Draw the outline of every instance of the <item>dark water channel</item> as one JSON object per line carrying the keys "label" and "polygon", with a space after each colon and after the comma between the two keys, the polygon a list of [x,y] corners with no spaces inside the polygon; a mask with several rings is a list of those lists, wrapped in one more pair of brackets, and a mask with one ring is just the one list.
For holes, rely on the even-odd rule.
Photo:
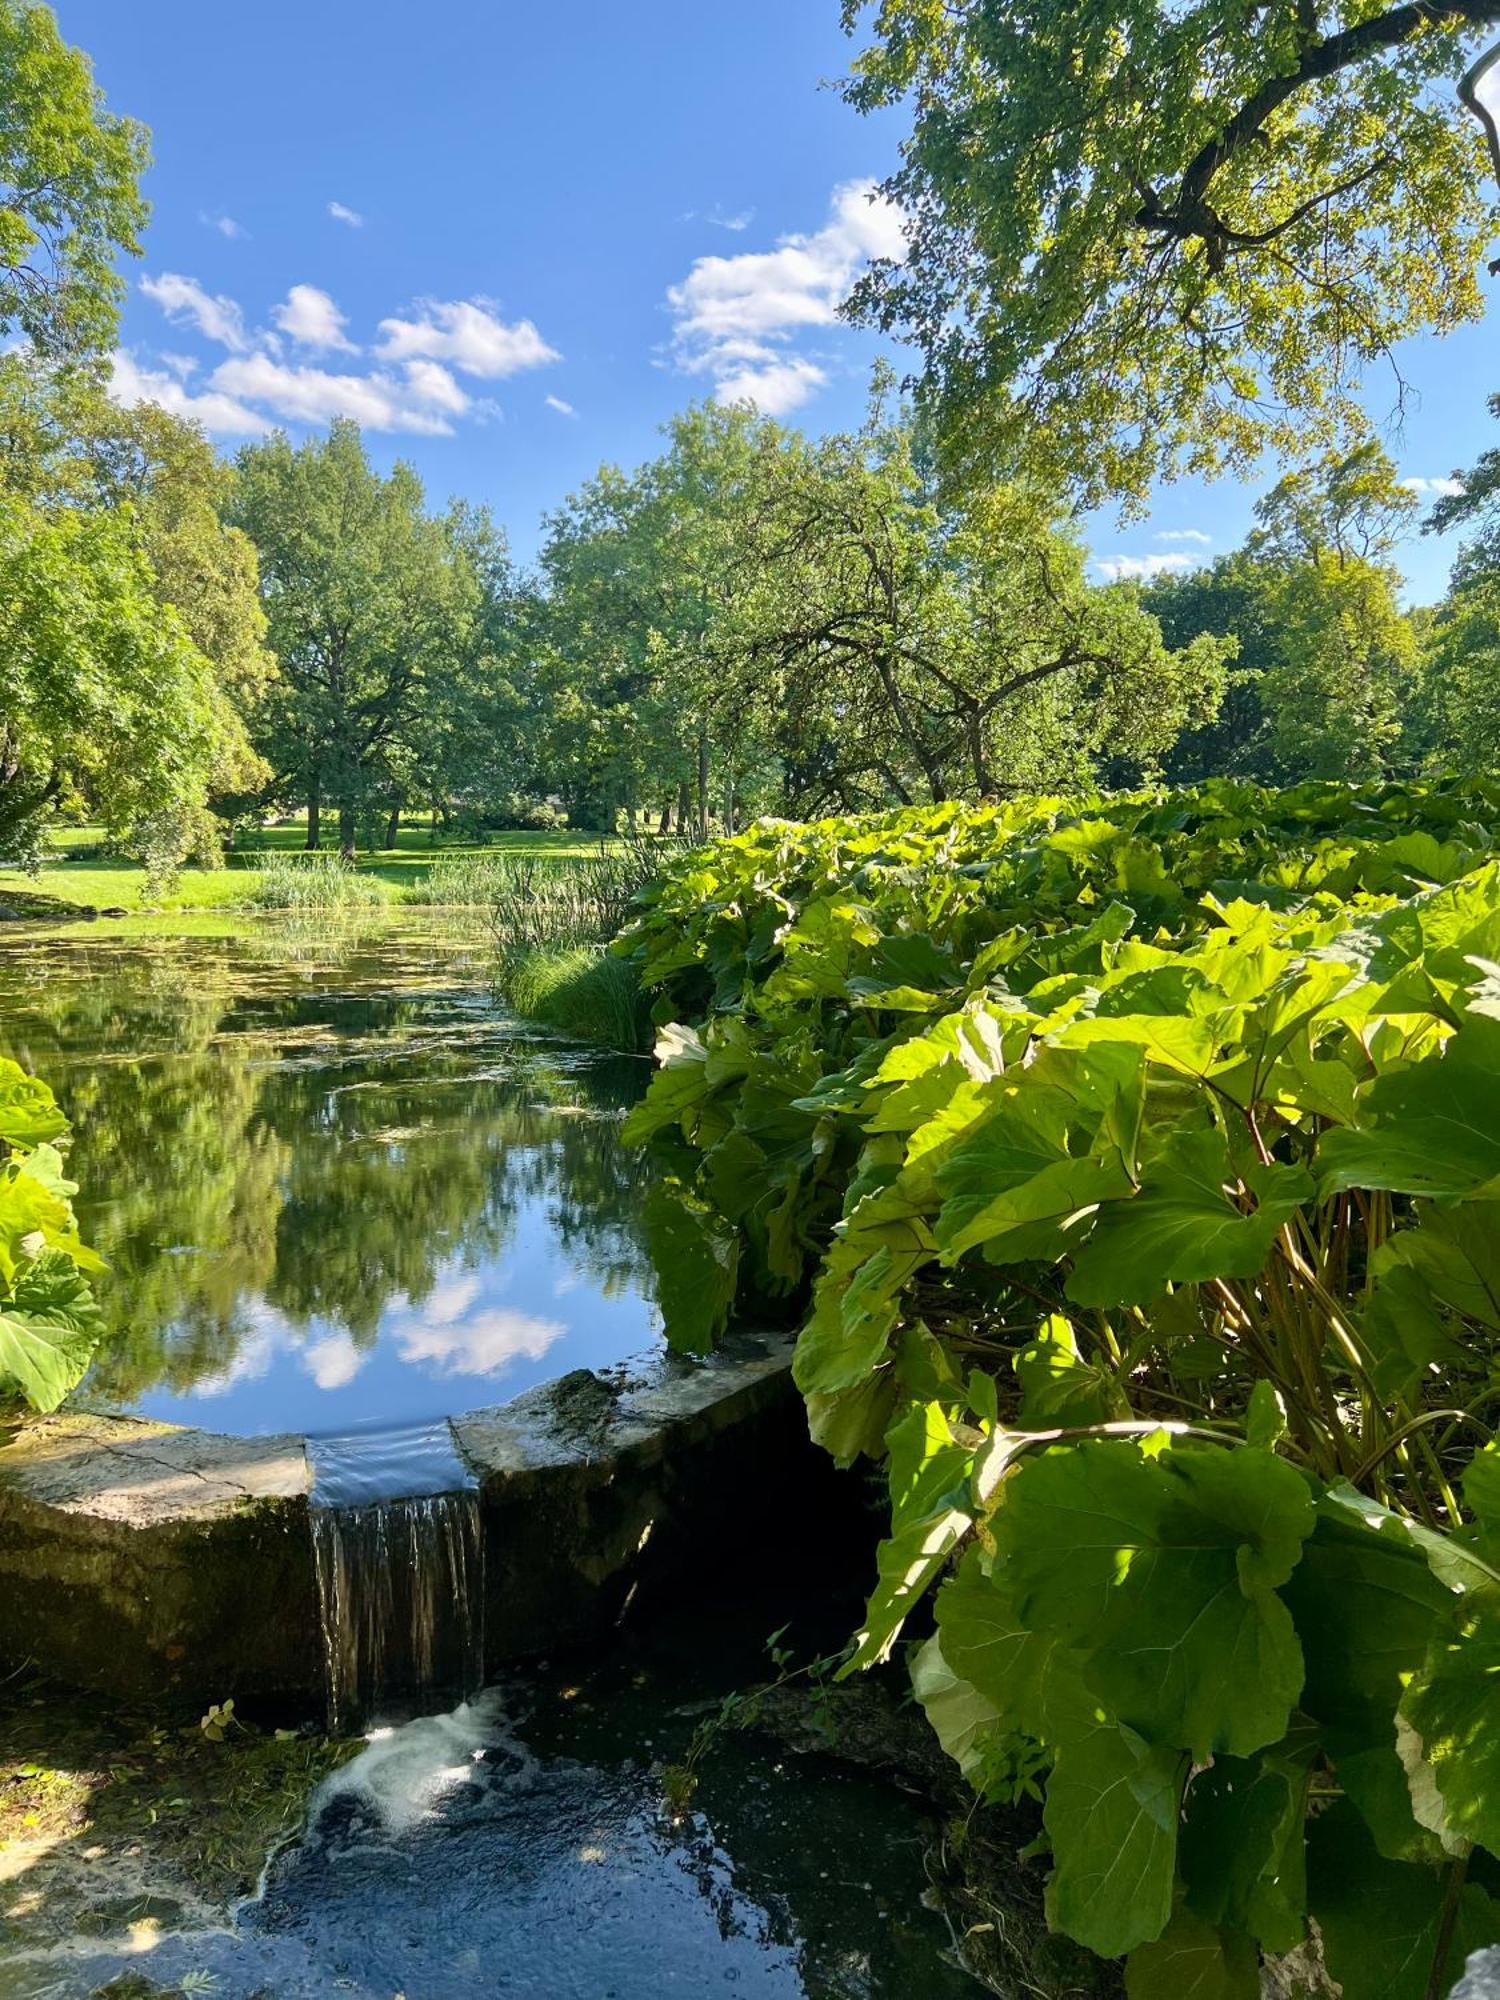
{"label": "dark water channel", "polygon": [[690,1810],[673,1816],[663,1777],[724,1691],[765,1672],[761,1625],[732,1613],[662,1625],[591,1669],[555,1670],[490,1690],[466,1707],[381,1733],[315,1795],[308,1836],[274,1863],[261,1898],[241,1907],[230,1930],[165,1935],[127,1952],[85,1940],[0,1970],[6,2000],[84,2000],[127,1974],[151,1982],[130,1993],[206,1994],[236,2000],[654,2000],[661,1994],[767,2000],[967,2000],[981,1991],[951,1960],[945,1920],[924,1904],[924,1856],[938,1829],[919,1805],[883,1783],[823,1758],[793,1755],[762,1735],[728,1732],[706,1753]]}
{"label": "dark water channel", "polygon": [[0,939],[0,1049],[49,1079],[76,1125],[69,1169],[81,1185],[81,1225],[111,1267],[99,1290],[111,1333],[83,1395],[93,1403],[239,1433],[338,1431],[367,1424],[414,1424],[499,1401],[574,1367],[603,1367],[654,1342],[659,1324],[638,1227],[644,1164],[619,1144],[619,1118],[646,1084],[646,1064],[566,1049],[504,1014],[487,991],[484,956],[451,936],[398,928],[359,940],[294,938],[270,928],[248,939]]}

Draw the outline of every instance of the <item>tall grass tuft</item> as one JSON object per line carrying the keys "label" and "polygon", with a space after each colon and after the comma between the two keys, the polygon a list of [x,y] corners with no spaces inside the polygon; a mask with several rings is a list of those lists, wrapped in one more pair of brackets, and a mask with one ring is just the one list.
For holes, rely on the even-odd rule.
{"label": "tall grass tuft", "polygon": [[651,1044],[650,1004],[639,983],[635,967],[598,944],[559,948],[520,947],[501,954],[496,971],[497,986],[504,1000],[518,1013],[572,1038],[624,1053],[644,1053]]}
{"label": "tall grass tuft", "polygon": [[358,871],[336,854],[315,853],[303,855],[268,853],[251,901],[258,907],[295,914],[368,909],[384,905],[391,900],[390,887],[378,878]]}
{"label": "tall grass tuft", "polygon": [[567,949],[580,945],[604,945],[619,933],[638,891],[661,870],[661,852],[644,842],[604,846],[595,857],[564,857],[526,852],[462,857],[435,867],[428,882],[438,886],[427,900],[484,907],[499,951]]}

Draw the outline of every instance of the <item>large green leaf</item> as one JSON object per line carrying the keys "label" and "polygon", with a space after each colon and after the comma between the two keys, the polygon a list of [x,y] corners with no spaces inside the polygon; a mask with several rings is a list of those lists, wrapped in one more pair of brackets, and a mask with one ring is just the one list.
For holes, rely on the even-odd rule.
{"label": "large green leaf", "polygon": [[1455,1626],[1436,1636],[1420,1671],[1403,1696],[1400,1713],[1414,1731],[1422,1760],[1432,1771],[1447,1827],[1460,1838],[1482,1844],[1500,1856],[1500,1597],[1500,1593],[1468,1599]]}
{"label": "large green leaf", "polygon": [[1016,1751],[1015,1737],[991,1703],[971,1684],[954,1673],[944,1657],[938,1637],[934,1636],[913,1652],[910,1669],[913,1691],[945,1752],[952,1757],[977,1794],[984,1796],[994,1788],[1013,1786]]}
{"label": "large green leaf", "polygon": [[973,1453],[955,1441],[950,1424],[938,1403],[915,1406],[887,1435],[891,1530],[877,1552],[878,1575],[854,1655],[841,1671],[843,1675],[886,1659],[903,1625],[973,1521],[969,1482]]}
{"label": "large green leaf", "polygon": [[1309,1767],[1317,1748],[1315,1736],[1274,1748],[1253,1760],[1219,1757],[1191,1780],[1181,1841],[1181,1867],[1190,1908],[1211,1925],[1253,1935],[1268,1952],[1293,1949],[1305,1937],[1305,1896],[1304,1823]]}
{"label": "large green leaf", "polygon": [[1357,1813],[1345,1802],[1315,1817],[1309,1829],[1310,1909],[1321,1931],[1326,1966],[1347,2000],[1426,2000],[1430,1989],[1446,1994],[1470,1952],[1500,1940],[1500,1907],[1473,1881],[1462,1890],[1445,1961],[1435,1988],[1429,1986],[1443,1929],[1450,1879],[1446,1868],[1386,1860],[1377,1853]]}
{"label": "large green leaf", "polygon": [[17,1389],[36,1410],[54,1409],[83,1378],[103,1331],[103,1319],[87,1281],[63,1253],[46,1253],[24,1268],[9,1295],[0,1289],[0,1386]]}
{"label": "large green leaf", "polygon": [[1190,1760],[1186,1753],[1149,1745],[1140,1735],[1101,1714],[1091,1721],[1081,1717],[1059,1748],[1047,1786],[1044,1821],[1052,1843],[1055,1867],[1047,1889],[1047,1917],[1056,1928],[1105,1957],[1120,1955],[1161,1936],[1171,1916],[1180,1802]]}
{"label": "large green leaf", "polygon": [[1243,1933],[1222,1929],[1185,1910],[1180,1910],[1161,1938],[1132,1952],[1126,1965],[1125,1986],[1127,2000],[1257,2000],[1261,1990],[1259,1955],[1252,1940]]}
{"label": "large green leaf", "polygon": [[937,1620],[944,1657],[954,1672],[973,1685],[1008,1725],[1054,1746],[1062,1740],[1080,1712],[1089,1716],[1092,1706],[1082,1681],[1082,1658],[1068,1650],[1052,1632],[1031,1630],[1016,1611],[1008,1572],[991,1573],[982,1550],[976,1547],[967,1551],[954,1576],[944,1584],[937,1597]]}
{"label": "large green leaf", "polygon": [[57,1105],[50,1088],[41,1080],[30,1075],[11,1059],[0,1056],[0,1143],[26,1150],[61,1137],[68,1129],[68,1121]]}
{"label": "large green leaf", "polygon": [[1140,1190],[1132,1199],[1106,1204],[1086,1245],[1078,1252],[1067,1288],[1068,1296],[1086,1307],[1148,1303],[1170,1284],[1255,1275],[1263,1267],[1278,1229],[1314,1192],[1310,1176],[1301,1167],[1251,1165],[1241,1175],[1232,1167],[1226,1138],[1215,1129],[1175,1133],[1143,1177]]}
{"label": "large green leaf", "polygon": [[1334,1129],[1324,1134],[1317,1152],[1317,1173],[1324,1194],[1355,1187],[1445,1197],[1500,1194],[1500,1021],[1472,1016],[1450,1042],[1422,1061],[1377,1078],[1362,1097],[1358,1129]]}
{"label": "large green leaf", "polygon": [[1243,1756],[1282,1737],[1303,1682],[1302,1657],[1290,1615],[1275,1591],[1291,1575],[1314,1517],[1307,1485],[1293,1469],[1266,1451],[1191,1448],[1146,1455],[1126,1441],[1097,1441],[1051,1451],[1022,1465],[1012,1476],[993,1530],[1021,1614],[1031,1628],[1052,1633],[1088,1655],[1088,1683],[1122,1719],[1157,1741],[1189,1749],[1200,1762],[1220,1750]]}
{"label": "large green leaf", "polygon": [[0,1162],[0,1287],[13,1279],[43,1247],[64,1253],[72,1262],[92,1271],[102,1268],[101,1260],[82,1244],[75,1225],[71,1201],[76,1186],[64,1178],[60,1156],[50,1144],[41,1144],[31,1153]]}

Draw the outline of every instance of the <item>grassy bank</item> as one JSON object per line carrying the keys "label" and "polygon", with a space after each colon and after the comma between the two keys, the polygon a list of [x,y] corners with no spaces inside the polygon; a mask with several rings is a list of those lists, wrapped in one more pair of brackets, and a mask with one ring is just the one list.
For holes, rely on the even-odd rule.
{"label": "grassy bank", "polygon": [[[135,916],[147,910],[225,912],[264,905],[262,892],[266,874],[294,865],[305,852],[306,822],[294,821],[256,834],[254,846],[228,854],[223,869],[184,868],[169,888],[152,893],[145,869],[138,862],[100,854],[104,831],[95,825],[56,829],[51,837],[47,862],[37,877],[0,867],[0,903],[22,908],[27,897],[42,896],[81,910],[119,909]],[[525,832],[496,835],[489,844],[433,843],[430,828],[419,822],[402,830],[395,848],[360,852],[354,872],[384,886],[375,893],[392,901],[453,901],[452,895],[430,896],[426,886],[435,875],[456,879],[452,872],[470,863],[480,866],[506,856],[535,856],[560,863],[598,856],[598,837],[580,833]]]}

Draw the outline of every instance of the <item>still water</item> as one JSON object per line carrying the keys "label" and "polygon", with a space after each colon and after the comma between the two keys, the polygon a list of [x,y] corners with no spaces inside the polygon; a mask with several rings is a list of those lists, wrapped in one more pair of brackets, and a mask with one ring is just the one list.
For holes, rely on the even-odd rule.
{"label": "still water", "polygon": [[69,1158],[84,1233],[110,1265],[97,1287],[111,1328],[81,1401],[242,1434],[415,1423],[500,1401],[574,1367],[604,1367],[655,1343],[660,1325],[638,1222],[648,1167],[619,1141],[620,1119],[647,1083],[647,1064],[568,1049],[509,1017],[488,992],[483,955],[452,937],[402,928],[359,939],[298,940],[269,930],[248,938],[104,939],[36,938],[0,940],[0,1050],[49,1080],[76,1128]]}

